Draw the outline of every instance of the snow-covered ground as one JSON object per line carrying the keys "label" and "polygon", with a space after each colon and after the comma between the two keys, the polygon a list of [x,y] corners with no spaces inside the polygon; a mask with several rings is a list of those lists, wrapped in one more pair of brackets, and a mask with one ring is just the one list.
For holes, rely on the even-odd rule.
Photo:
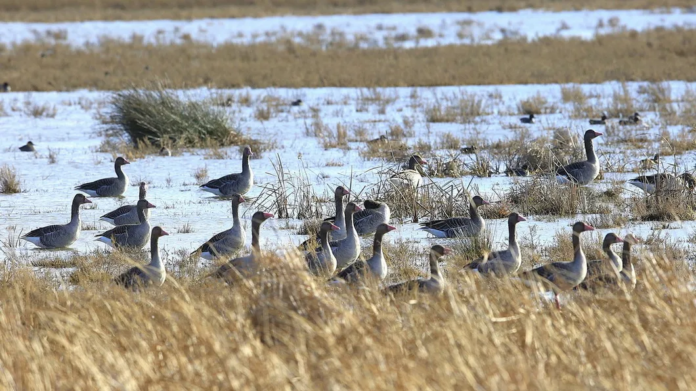
{"label": "snow-covered ground", "polygon": [[288,16],[257,18],[224,19],[129,21],[97,21],[54,23],[0,23],[0,43],[10,45],[26,41],[38,41],[61,42],[76,46],[94,45],[105,39],[130,40],[136,35],[151,43],[181,42],[189,39],[216,45],[226,43],[248,44],[285,38],[321,45],[331,41],[343,40],[364,47],[381,47],[385,46],[416,47],[455,44],[492,43],[504,38],[516,38],[525,37],[529,39],[551,36],[591,38],[598,34],[604,34],[627,29],[640,31],[659,27],[668,28],[694,28],[696,21],[696,11],[675,9],[658,11],[640,10],[604,10],[553,12],[533,10],[515,12],[381,14],[314,16]]}
{"label": "snow-covered ground", "polygon": [[[538,123],[530,126],[533,135],[548,135],[554,126],[564,127],[579,135],[588,128],[587,119],[570,119],[568,105],[562,103],[559,85],[415,88],[397,88],[366,90],[344,88],[213,91],[199,89],[180,92],[193,100],[208,97],[212,93],[250,95],[252,104],[235,105],[227,109],[241,129],[254,138],[277,141],[277,148],[252,161],[257,185],[249,194],[250,198],[261,198],[262,185],[276,182],[272,162],[281,159],[286,171],[295,175],[306,174],[317,194],[329,196],[336,185],[352,182],[351,190],[357,194],[368,192],[377,180],[377,167],[397,167],[402,163],[363,159],[359,152],[365,148],[364,142],[351,142],[348,150],[334,149],[324,150],[320,140],[306,135],[306,128],[313,122],[312,113],[317,111],[326,127],[334,128],[340,123],[350,129],[361,126],[373,137],[386,133],[390,125],[410,121],[415,135],[407,139],[410,146],[420,141],[435,145],[445,132],[464,138],[476,135],[481,139],[496,140],[512,137],[519,120],[517,103],[539,93],[557,106],[555,113],[541,116]],[[98,113],[104,114],[110,92],[76,91],[72,92],[22,93],[0,94],[0,101],[8,115],[0,117],[0,163],[16,167],[24,193],[0,196],[1,240],[44,225],[67,223],[69,219],[69,205],[78,184],[114,175],[112,154],[97,152],[103,140]],[[192,174],[205,166],[211,179],[241,170],[240,151],[233,147],[224,149],[231,157],[224,160],[206,159],[206,152],[202,150],[171,157],[150,156],[132,161],[125,169],[132,182],[147,181],[150,185],[148,200],[157,206],[152,215],[152,224],[162,226],[173,235],[162,240],[163,247],[169,250],[184,249],[193,250],[214,234],[231,225],[229,201],[221,201],[198,189]],[[447,95],[464,93],[485,97],[489,115],[479,117],[474,124],[426,123],[423,108]],[[83,223],[94,228],[85,231],[73,248],[81,253],[106,246],[94,241],[93,234],[111,228],[98,217],[125,203],[135,203],[138,187],[130,187],[124,199],[94,199],[94,209],[82,210]],[[529,222],[519,225],[521,240],[530,240],[533,231],[537,244],[549,244],[557,230],[568,231],[573,220],[530,216]],[[304,240],[295,232],[301,221],[271,220],[265,226],[263,241],[277,248]],[[516,180],[500,175],[489,178],[474,177],[435,179],[440,183],[454,180],[478,189],[484,197],[493,200]],[[395,221],[398,228],[388,239],[421,242],[423,247],[434,241],[415,224]],[[621,87],[616,83],[581,86],[597,107],[607,106],[611,93]],[[255,118],[255,111],[269,95],[284,102],[269,120],[260,121]],[[672,223],[663,234],[682,239],[692,235],[696,226],[693,222]],[[645,238],[661,224],[629,222],[619,233],[633,232]],[[637,161],[653,155],[655,145],[647,143],[644,150],[614,151],[629,161]],[[55,118],[35,118],[26,113],[27,105],[45,105],[56,108]],[[507,235],[504,219],[488,222],[496,243],[505,243]],[[647,134],[661,131],[655,113],[644,112]],[[696,85],[671,81],[672,94],[676,97]],[[691,152],[677,157],[681,167],[693,167],[696,160]],[[19,152],[17,148],[30,139],[37,145],[37,154]],[[388,104],[367,100],[366,96],[377,93],[390,98]],[[607,172],[607,178],[624,180],[636,174]],[[22,241],[20,252],[43,252]],[[242,213],[247,222],[254,210],[243,204]],[[301,97],[306,105],[292,108],[288,102]],[[48,162],[49,147],[57,155],[55,164]],[[600,153],[607,151],[600,136],[596,144]],[[431,154],[444,156],[457,151],[434,150]],[[186,223],[192,227],[192,233],[177,233]],[[641,83],[632,83],[627,86],[636,95]],[[673,163],[673,158],[664,157],[665,164]],[[591,186],[606,186],[606,180]],[[627,191],[636,192],[636,188],[627,185]]]}

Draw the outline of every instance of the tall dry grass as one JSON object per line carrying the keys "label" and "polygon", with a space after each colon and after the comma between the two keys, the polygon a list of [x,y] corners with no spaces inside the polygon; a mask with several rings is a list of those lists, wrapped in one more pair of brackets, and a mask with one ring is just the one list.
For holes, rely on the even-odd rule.
{"label": "tall dry grass", "polygon": [[[508,40],[492,45],[470,45],[407,49],[392,48],[355,50],[349,42],[337,42],[331,49],[321,50],[284,40],[247,46],[229,44],[215,47],[193,42],[174,45],[148,45],[135,40],[129,43],[106,41],[97,46],[77,49],[62,45],[25,44],[6,50],[5,54],[14,60],[4,65],[3,75],[17,91],[36,90],[60,90],[84,88],[108,90],[121,90],[134,86],[147,86],[154,80],[169,79],[172,88],[190,88],[196,86],[231,88],[246,86],[258,88],[273,87],[370,87],[558,83],[599,83],[611,80],[641,80],[652,81],[677,80],[696,81],[696,68],[692,67],[696,54],[696,30],[656,30],[642,33],[624,32],[588,40],[553,38],[544,38],[534,42]],[[456,115],[466,119],[483,111],[479,99],[456,103]],[[53,54],[37,59],[36,53],[53,48]],[[187,59],[196,59],[195,66]]]}

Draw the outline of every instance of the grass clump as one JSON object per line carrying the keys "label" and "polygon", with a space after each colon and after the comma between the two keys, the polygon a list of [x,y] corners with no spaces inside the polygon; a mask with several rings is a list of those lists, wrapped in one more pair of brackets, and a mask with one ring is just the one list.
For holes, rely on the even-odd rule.
{"label": "grass clump", "polygon": [[207,142],[214,142],[220,145],[244,144],[248,141],[235,129],[230,126],[228,115],[224,110],[195,101],[182,100],[175,92],[166,90],[163,84],[157,82],[152,89],[142,89],[132,88],[116,93],[111,100],[112,110],[106,121],[113,135],[126,136],[137,146],[144,142],[157,146],[170,145],[192,147],[198,147]]}
{"label": "grass clump", "polygon": [[15,168],[5,164],[0,167],[0,193],[5,194],[13,194],[21,192],[20,182],[17,176]]}

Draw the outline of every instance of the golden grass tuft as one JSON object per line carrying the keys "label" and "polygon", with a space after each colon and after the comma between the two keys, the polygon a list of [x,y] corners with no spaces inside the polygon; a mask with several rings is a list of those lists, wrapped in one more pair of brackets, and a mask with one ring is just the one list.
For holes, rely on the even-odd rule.
{"label": "golden grass tuft", "polygon": [[13,194],[21,192],[21,185],[15,168],[4,163],[0,168],[0,193],[5,194]]}

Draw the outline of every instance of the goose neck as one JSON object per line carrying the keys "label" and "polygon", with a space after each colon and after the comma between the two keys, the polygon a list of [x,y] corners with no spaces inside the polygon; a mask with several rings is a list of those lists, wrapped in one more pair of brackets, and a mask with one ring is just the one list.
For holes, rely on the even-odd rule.
{"label": "goose neck", "polygon": [[587,161],[592,163],[596,163],[597,159],[595,153],[593,145],[593,140],[588,138],[584,141],[587,159]]}
{"label": "goose neck", "polygon": [[158,236],[154,235],[152,235],[150,240],[151,242],[151,259],[150,266],[156,268],[160,269],[162,266],[160,259],[158,245]]}

